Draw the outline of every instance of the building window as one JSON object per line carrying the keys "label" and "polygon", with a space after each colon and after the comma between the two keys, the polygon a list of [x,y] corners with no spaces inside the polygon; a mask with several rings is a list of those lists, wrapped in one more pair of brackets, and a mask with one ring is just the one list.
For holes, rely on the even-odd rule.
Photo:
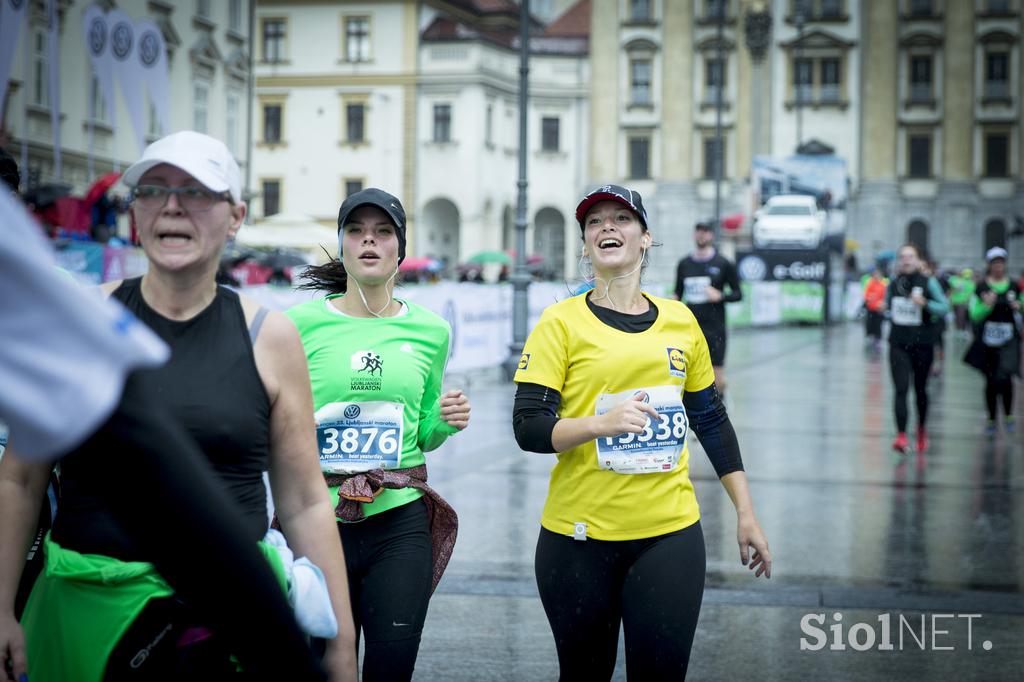
{"label": "building window", "polygon": [[705,178],[713,179],[719,176],[717,172],[720,168],[722,172],[721,177],[725,177],[724,159],[725,149],[725,137],[721,138],[721,143],[717,144],[717,138],[713,137],[708,137],[704,139],[704,160],[703,169]]}
{"label": "building window", "polygon": [[629,177],[633,179],[645,179],[650,177],[650,137],[642,136],[644,137],[631,137],[629,140],[629,160],[630,164],[629,173]]}
{"label": "building window", "polygon": [[985,59],[985,97],[995,99],[1005,99],[1009,97],[1009,55],[1005,52],[987,52]]}
{"label": "building window", "polygon": [[94,74],[90,78],[88,110],[90,120],[101,122],[108,122],[105,99],[104,99],[99,80]]}
{"label": "building window", "polygon": [[262,142],[270,144],[282,142],[282,124],[283,105],[279,104],[265,104],[263,107],[263,133]]}
{"label": "building window", "polygon": [[793,64],[794,68],[793,73],[794,80],[793,83],[795,100],[799,103],[811,102],[813,95],[813,60],[806,58],[795,58]]}
{"label": "building window", "polygon": [[928,224],[920,220],[914,220],[908,224],[906,242],[916,246],[922,257],[927,259],[929,250],[929,228]]}
{"label": "building window", "polygon": [[984,229],[984,245],[982,253],[986,253],[990,249],[994,247],[999,247],[1006,248],[1007,229],[1004,221],[998,218],[994,218],[986,222]]}
{"label": "building window", "polygon": [[823,18],[834,18],[841,17],[843,12],[843,4],[842,0],[820,0],[820,9],[819,16]]}
{"label": "building window", "polygon": [[350,143],[361,143],[365,141],[365,104],[361,103],[351,103],[346,105],[346,140]]}
{"label": "building window", "polygon": [[156,139],[162,136],[162,131],[160,122],[157,114],[156,107],[150,102],[148,109],[148,117],[147,134],[151,139]]}
{"label": "building window", "polygon": [[933,60],[931,56],[911,56],[910,61],[910,101],[915,102],[926,102],[932,100],[932,88],[933,78],[932,74]]}
{"label": "building window", "polygon": [[209,84],[202,82],[195,82],[193,85],[194,101],[193,118],[193,130],[203,133],[207,133],[208,127]]}
{"label": "building window", "polygon": [[651,93],[652,71],[652,61],[644,59],[631,60],[630,67],[631,88],[630,88],[632,104],[637,105],[649,106],[652,101]]}
{"label": "building window", "polygon": [[196,15],[205,18],[209,18],[210,14],[210,4],[209,0],[196,0]]}
{"label": "building window", "polygon": [[820,81],[819,100],[823,102],[838,102],[840,98],[841,72],[841,59],[830,57],[828,58],[822,58],[819,63],[820,75]]}
{"label": "building window", "polygon": [[262,49],[263,61],[268,62],[279,62],[284,60],[284,53],[286,32],[285,19],[263,19]]}
{"label": "building window", "polygon": [[355,178],[346,178],[344,181],[344,190],[346,198],[362,190],[364,185],[363,180]]}
{"label": "building window", "polygon": [[369,17],[345,17],[345,33],[346,61],[351,62],[365,62],[370,60]]}
{"label": "building window", "polygon": [[987,9],[990,14],[1006,14],[1010,13],[1010,4],[1009,0],[988,0],[987,5]]}
{"label": "building window", "polygon": [[909,14],[914,17],[927,17],[932,16],[934,10],[933,5],[933,0],[909,0]]}
{"label": "building window", "polygon": [[727,75],[725,66],[727,62],[723,59],[713,58],[705,58],[705,101],[715,103],[719,88],[723,88],[727,85],[726,81]]}
{"label": "building window", "polygon": [[493,145],[493,110],[494,108],[492,104],[488,104],[486,108],[485,125],[485,144],[489,146]]}
{"label": "building window", "polygon": [[446,143],[451,141],[451,105],[447,104],[435,104],[433,108],[433,141],[439,143]]}
{"label": "building window", "polygon": [[1001,132],[997,133],[986,133],[984,137],[985,177],[1007,177],[1009,173],[1008,155],[1009,141],[1007,133]]}
{"label": "building window", "polygon": [[262,180],[263,216],[268,217],[274,215],[280,212],[280,180]]}
{"label": "building window", "polygon": [[630,0],[630,20],[634,22],[648,22],[652,20],[651,5],[651,0]]}
{"label": "building window", "polygon": [[541,122],[542,134],[542,150],[548,152],[557,152],[559,149],[559,119],[556,117],[543,117]]}
{"label": "building window", "polygon": [[45,31],[40,29],[34,33],[34,47],[32,55],[32,104],[41,107],[49,107],[49,95],[47,45],[47,35]]}
{"label": "building window", "polygon": [[226,137],[225,142],[229,150],[233,155],[237,156],[239,149],[239,143],[240,97],[239,93],[231,91],[227,94],[226,101]]}
{"label": "building window", "polygon": [[724,17],[725,16],[727,0],[705,0],[704,5],[704,18],[708,20],[717,20],[720,16]]}
{"label": "building window", "polygon": [[237,33],[241,31],[241,0],[230,0],[229,5],[229,29]]}
{"label": "building window", "polygon": [[912,134],[908,136],[908,176],[912,178],[926,178],[931,177],[931,159],[932,139],[930,135],[926,134]]}

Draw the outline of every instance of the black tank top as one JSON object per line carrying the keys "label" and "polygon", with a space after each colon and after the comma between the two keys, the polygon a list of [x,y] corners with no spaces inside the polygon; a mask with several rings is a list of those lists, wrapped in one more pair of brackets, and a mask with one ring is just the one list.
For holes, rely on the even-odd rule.
{"label": "black tank top", "polygon": [[915,304],[910,302],[914,289],[919,289],[928,302],[935,299],[928,284],[929,278],[918,272],[908,274],[898,273],[890,283],[887,295],[891,324],[889,338],[890,342],[906,345],[929,345],[934,343],[936,338],[935,322],[926,307],[918,311]]}
{"label": "black tank top", "polygon": [[[250,538],[255,542],[262,538],[267,530],[266,493],[261,473],[268,468],[269,446],[270,401],[256,367],[250,335],[238,294],[220,286],[212,303],[188,321],[169,320],[152,309],[142,298],[140,277],[125,282],[112,294],[171,347],[171,359],[162,367],[138,372],[142,389],[159,398],[199,445],[242,512]],[[78,449],[61,462],[62,497],[53,531],[54,540],[63,546],[85,553],[97,553],[128,561],[141,560],[135,546],[92,491],[88,454]],[[137,485],[159,485],[158,481],[139,481]]]}

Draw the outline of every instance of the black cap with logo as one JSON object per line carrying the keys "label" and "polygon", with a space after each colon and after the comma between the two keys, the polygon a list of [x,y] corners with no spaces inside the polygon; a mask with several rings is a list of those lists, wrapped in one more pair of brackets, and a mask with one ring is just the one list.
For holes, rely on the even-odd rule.
{"label": "black cap with logo", "polygon": [[582,232],[585,228],[584,221],[589,210],[596,204],[602,201],[613,201],[621,204],[632,210],[637,216],[646,231],[648,227],[648,221],[640,193],[617,185],[604,185],[587,194],[581,201],[576,209],[576,217]]}
{"label": "black cap with logo", "polygon": [[406,214],[398,198],[378,188],[366,188],[347,197],[340,206],[338,220],[338,229],[340,233],[354,211],[363,206],[373,206],[381,210],[389,216],[396,229],[396,234],[399,244],[398,263],[402,262],[406,255]]}

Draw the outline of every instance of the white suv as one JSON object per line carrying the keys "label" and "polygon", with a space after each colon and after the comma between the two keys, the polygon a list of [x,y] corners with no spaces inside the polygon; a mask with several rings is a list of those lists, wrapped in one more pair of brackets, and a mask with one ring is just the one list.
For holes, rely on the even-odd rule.
{"label": "white suv", "polygon": [[792,248],[807,249],[818,249],[824,236],[825,220],[825,212],[819,210],[814,197],[805,195],[777,195],[769,199],[764,206],[755,215],[755,222],[753,226],[753,239],[755,248],[770,249]]}

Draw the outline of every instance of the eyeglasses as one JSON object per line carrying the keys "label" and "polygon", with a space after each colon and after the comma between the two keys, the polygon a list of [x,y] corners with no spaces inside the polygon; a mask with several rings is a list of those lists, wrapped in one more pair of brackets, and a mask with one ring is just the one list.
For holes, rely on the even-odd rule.
{"label": "eyeglasses", "polygon": [[171,193],[177,195],[179,205],[188,212],[201,212],[210,210],[218,201],[230,201],[230,196],[226,193],[218,193],[199,187],[189,186],[174,188],[150,185],[137,185],[132,192],[133,201],[145,210],[155,210],[162,209],[166,204]]}

